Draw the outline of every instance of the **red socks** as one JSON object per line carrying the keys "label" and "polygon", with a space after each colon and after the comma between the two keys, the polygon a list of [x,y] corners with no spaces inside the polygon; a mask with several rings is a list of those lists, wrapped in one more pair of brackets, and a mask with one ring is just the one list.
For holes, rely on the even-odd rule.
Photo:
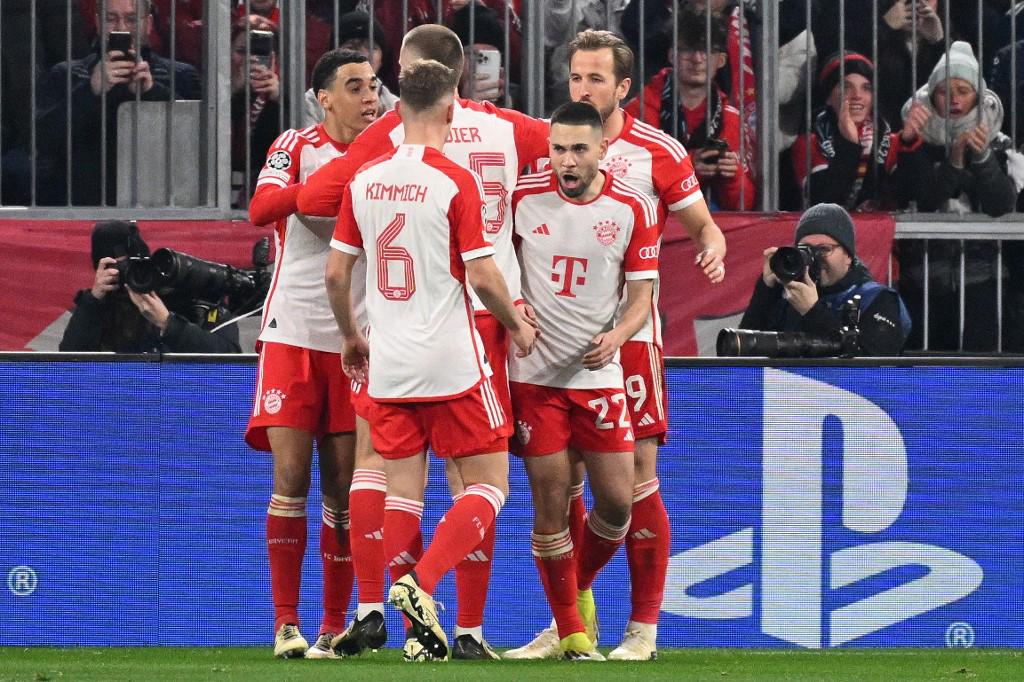
{"label": "red socks", "polygon": [[587,518],[587,512],[583,497],[584,489],[584,483],[580,483],[570,487],[569,522],[569,530],[574,546],[577,550],[583,546],[583,536]]}
{"label": "red socks", "polygon": [[420,523],[423,512],[424,503],[399,497],[387,496],[385,500],[384,527],[384,553],[387,558],[391,581],[395,582],[415,568],[423,553]]}
{"label": "red socks", "polygon": [[297,608],[299,600],[302,562],[306,547],[306,497],[289,497],[273,494],[271,498],[266,520],[266,534],[271,580],[271,589],[275,612],[275,631],[287,623],[299,625]]}
{"label": "red socks", "polygon": [[[491,571],[496,535],[496,521],[487,528],[482,541],[455,566],[455,579],[458,609],[456,623],[457,628],[468,629],[482,627]],[[453,502],[457,502],[462,495],[453,498]]]}
{"label": "red socks", "polygon": [[357,578],[359,604],[384,603],[384,586],[385,556],[383,538],[383,521],[385,515],[386,478],[383,472],[367,469],[355,469],[349,494],[350,534],[351,550],[355,574]]}
{"label": "red socks", "polygon": [[[504,495],[498,488],[485,484],[474,484],[467,487],[464,493],[444,516],[436,529],[430,546],[424,554],[416,569],[419,584],[427,593],[432,593],[440,579],[484,539],[488,528],[492,525],[505,500]],[[386,525],[385,532],[386,544],[390,546],[388,535],[390,526]]]}
{"label": "red socks", "polygon": [[669,519],[659,492],[659,482],[656,478],[637,485],[634,490],[632,517],[626,541],[626,550],[631,580],[632,614],[630,620],[640,623],[657,624],[664,592],[671,540]]}
{"label": "red socks", "polygon": [[553,534],[531,534],[531,547],[542,583],[557,626],[559,638],[564,638],[576,632],[586,632],[577,607],[577,593],[576,564],[570,532],[567,528],[560,532]]}
{"label": "red socks", "polygon": [[323,618],[320,630],[321,634],[326,632],[338,634],[345,630],[346,612],[352,595],[354,576],[353,563],[348,539],[349,533],[348,510],[338,512],[323,505],[320,538],[320,548],[323,571]]}
{"label": "red socks", "polygon": [[620,527],[608,524],[595,513],[591,512],[588,517],[583,539],[583,543],[577,563],[577,575],[578,589],[583,590],[590,588],[600,569],[604,567],[623,543],[629,527],[629,522]]}

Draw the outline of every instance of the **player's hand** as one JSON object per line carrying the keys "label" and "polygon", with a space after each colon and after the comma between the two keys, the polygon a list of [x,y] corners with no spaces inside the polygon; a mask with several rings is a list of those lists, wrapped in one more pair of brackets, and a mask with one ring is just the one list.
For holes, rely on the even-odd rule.
{"label": "player's hand", "polygon": [[98,263],[93,285],[90,291],[93,297],[98,300],[102,300],[109,292],[116,291],[119,287],[119,273],[116,267],[116,259],[109,257],[103,257]]}
{"label": "player's hand", "polygon": [[806,315],[809,311],[819,300],[816,286],[810,278],[809,273],[805,272],[804,280],[793,280],[784,286],[788,294],[788,301],[792,306],[801,316]]}
{"label": "player's hand", "polygon": [[517,348],[515,355],[520,358],[528,356],[533,351],[539,333],[537,328],[532,324],[528,323],[526,324],[520,324],[517,331],[510,333],[511,339]]}
{"label": "player's hand", "polygon": [[592,371],[598,370],[605,366],[614,359],[616,353],[622,344],[613,330],[596,335],[592,341],[592,349],[585,354],[582,359],[582,363],[585,369]]}
{"label": "player's hand", "polygon": [[113,50],[108,52],[104,59],[100,60],[93,69],[90,79],[90,86],[94,95],[100,95],[103,87],[103,72],[106,71],[106,88],[108,92],[114,86],[131,82],[135,64],[132,56],[117,50]]}
{"label": "player's hand", "polygon": [[368,364],[369,348],[367,340],[360,332],[353,336],[344,338],[342,350],[342,367],[345,374],[350,378],[364,384],[368,384]]}
{"label": "player's hand", "polygon": [[919,101],[914,101],[908,114],[903,129],[900,134],[901,139],[903,143],[909,145],[914,143],[921,134],[921,132],[931,117],[931,112],[929,108]]}
{"label": "player's hand", "polygon": [[780,281],[770,268],[769,262],[772,256],[778,251],[778,247],[769,247],[763,251],[764,258],[762,274],[762,279],[768,287],[774,287],[780,283]]}
{"label": "player's hand", "polygon": [[725,268],[722,255],[718,253],[712,248],[708,248],[698,253],[695,260],[695,264],[702,269],[704,273],[712,284],[716,284],[722,282],[725,277]]}
{"label": "player's hand", "polygon": [[524,303],[520,303],[515,306],[517,312],[519,316],[520,321],[533,327],[536,331],[536,336],[539,338],[541,334],[539,322],[534,309],[531,305]]}
{"label": "player's hand", "polygon": [[131,74],[131,81],[129,84],[129,91],[144,93],[149,91],[154,85],[154,80],[148,62],[144,61],[140,61],[135,64]]}
{"label": "player's hand", "polygon": [[157,294],[153,292],[143,293],[139,293],[128,288],[127,290],[130,298],[144,318],[157,327],[161,333],[165,331],[169,320],[170,314],[166,306]]}

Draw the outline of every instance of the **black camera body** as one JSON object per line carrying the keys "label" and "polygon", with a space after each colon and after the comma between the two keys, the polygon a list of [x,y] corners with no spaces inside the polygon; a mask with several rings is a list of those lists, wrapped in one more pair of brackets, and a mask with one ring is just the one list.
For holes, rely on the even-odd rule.
{"label": "black camera body", "polygon": [[806,274],[810,274],[811,280],[816,283],[820,283],[821,267],[819,257],[813,247],[803,244],[781,247],[769,258],[769,266],[774,275],[784,284],[797,280],[803,280]]}
{"label": "black camera body", "polygon": [[822,337],[802,332],[772,332],[737,329],[722,329],[717,337],[716,352],[719,357],[811,358],[831,357],[852,358],[863,354],[860,339],[859,321],[861,296],[856,295],[845,302],[842,311],[842,327],[833,335]]}

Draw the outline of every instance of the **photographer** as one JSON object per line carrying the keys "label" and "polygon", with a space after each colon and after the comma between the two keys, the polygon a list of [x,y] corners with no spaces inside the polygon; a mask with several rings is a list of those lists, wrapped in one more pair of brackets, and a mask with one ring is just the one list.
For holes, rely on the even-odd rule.
{"label": "photographer", "polygon": [[[92,261],[96,271],[92,288],[79,291],[75,298],[76,307],[59,345],[61,352],[113,351],[120,353],[173,352],[188,353],[239,353],[240,349],[237,325],[232,324],[216,332],[208,331],[172,311],[155,292],[137,293],[122,284],[122,270],[117,267],[129,258],[149,256],[150,251],[133,224],[121,221],[97,222],[92,235]],[[226,311],[218,307],[217,324]]]}
{"label": "photographer", "polygon": [[813,252],[814,264],[804,270],[803,277],[783,284],[770,265],[771,258],[779,249],[774,247],[764,250],[764,269],[740,324],[740,328],[764,331],[798,331],[821,337],[837,334],[842,326],[841,313],[844,303],[855,295],[861,295],[860,344],[866,356],[899,356],[910,331],[910,318],[896,291],[874,281],[866,266],[856,258],[854,226],[849,214],[840,206],[833,204],[818,204],[807,210],[798,221],[795,238],[796,244],[809,246]]}

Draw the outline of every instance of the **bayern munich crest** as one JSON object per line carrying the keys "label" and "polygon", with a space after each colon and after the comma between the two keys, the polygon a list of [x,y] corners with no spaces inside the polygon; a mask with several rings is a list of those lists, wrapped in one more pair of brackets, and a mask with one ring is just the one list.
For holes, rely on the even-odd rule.
{"label": "bayern munich crest", "polygon": [[287,397],[283,392],[278,389],[269,389],[264,394],[262,398],[263,407],[268,414],[276,414],[282,409],[283,400]]}
{"label": "bayern munich crest", "polygon": [[529,443],[531,437],[532,427],[526,422],[522,420],[516,420],[516,435],[521,444],[525,445]]}
{"label": "bayern munich crest", "polygon": [[630,161],[623,156],[615,156],[608,161],[606,165],[605,170],[614,177],[620,179],[624,179],[627,175],[632,165]]}
{"label": "bayern munich crest", "polygon": [[607,246],[612,244],[615,240],[617,235],[621,228],[614,220],[602,220],[593,227],[597,240],[603,245]]}

